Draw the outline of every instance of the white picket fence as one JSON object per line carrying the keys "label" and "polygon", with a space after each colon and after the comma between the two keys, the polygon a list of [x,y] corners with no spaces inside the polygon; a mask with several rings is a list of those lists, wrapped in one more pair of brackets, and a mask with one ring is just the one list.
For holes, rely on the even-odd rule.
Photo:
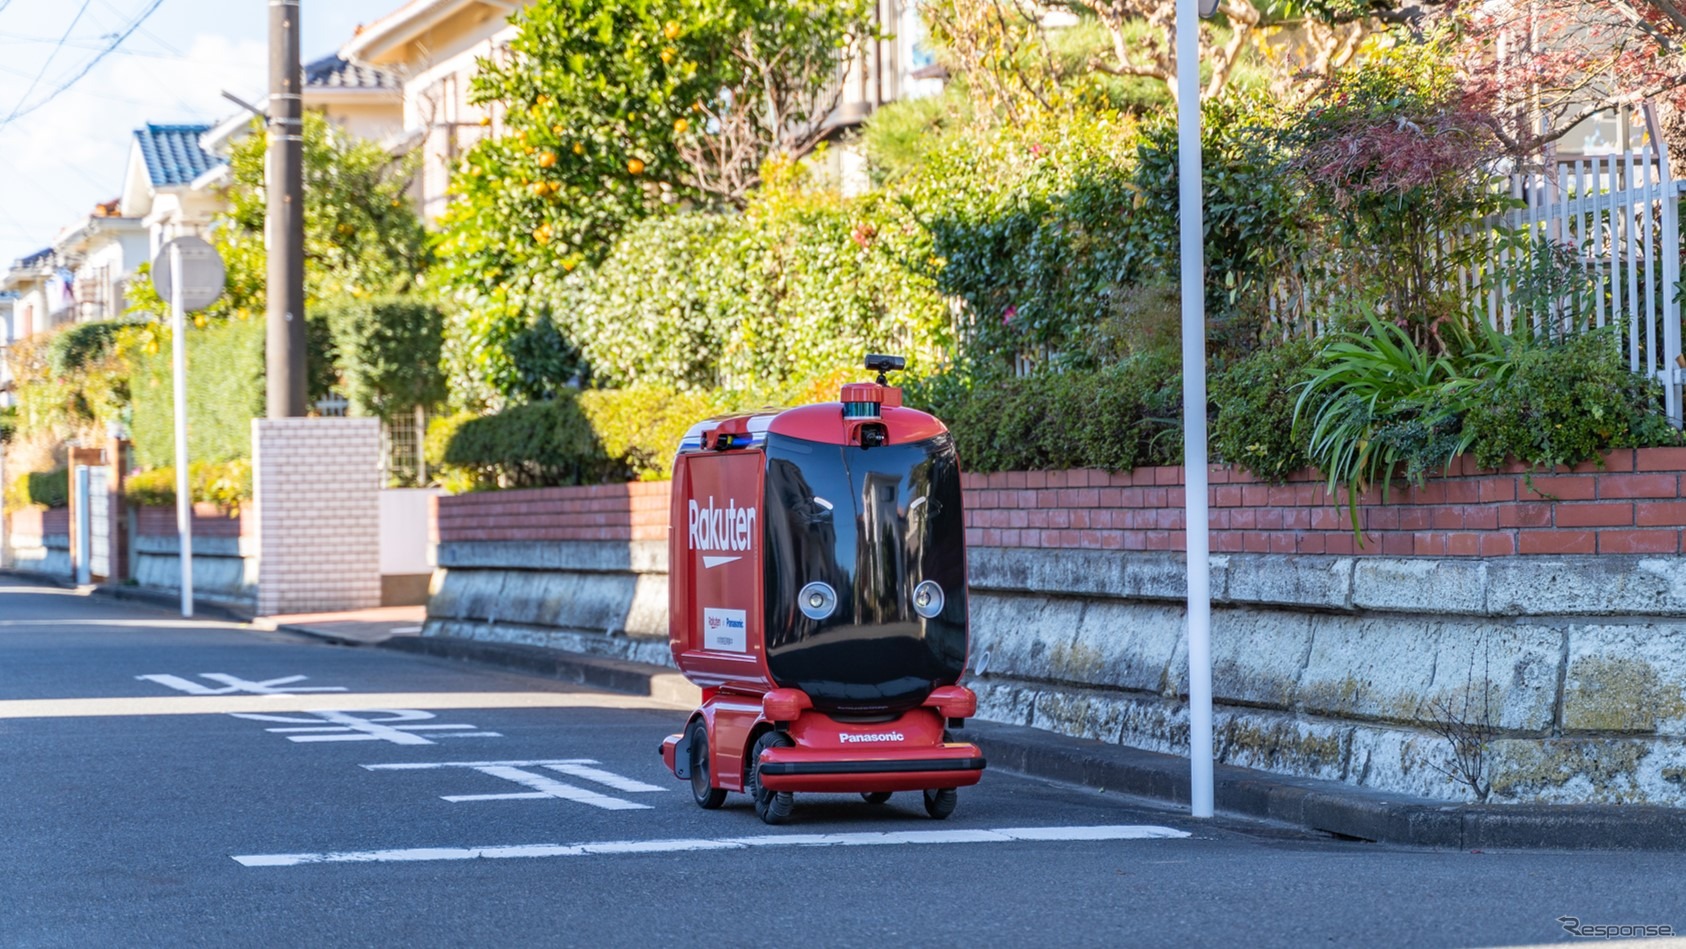
{"label": "white picket fence", "polygon": [[1499,269],[1544,241],[1571,254],[1583,277],[1576,287],[1542,306],[1539,299],[1518,302],[1513,283],[1483,280],[1478,272],[1464,277],[1485,290],[1487,316],[1495,325],[1512,332],[1518,319],[1531,319],[1535,331],[1569,332],[1579,328],[1618,325],[1631,370],[1655,376],[1664,385],[1667,414],[1678,426],[1681,422],[1682,344],[1681,338],[1679,197],[1682,183],[1673,179],[1666,148],[1553,162],[1548,168],[1510,176],[1510,194],[1526,205],[1501,216],[1491,232],[1495,238],[1487,266]]}

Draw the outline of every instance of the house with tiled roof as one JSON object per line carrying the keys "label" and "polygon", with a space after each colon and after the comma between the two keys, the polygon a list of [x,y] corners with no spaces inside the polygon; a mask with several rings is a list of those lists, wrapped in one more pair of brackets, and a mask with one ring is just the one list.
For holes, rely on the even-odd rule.
{"label": "house with tiled roof", "polygon": [[12,261],[9,268],[0,277],[0,293],[6,294],[11,302],[10,336],[12,340],[21,340],[52,327],[54,302],[50,300],[48,283],[57,269],[52,249],[47,247]]}
{"label": "house with tiled roof", "polygon": [[[350,62],[335,53],[302,65],[303,109],[320,113],[358,138],[378,142],[391,142],[399,137],[404,127],[402,84],[396,73]],[[229,144],[251,131],[255,117],[244,110],[213,126],[200,139],[201,148],[212,154],[226,155]],[[253,96],[252,105],[262,105],[261,97]]]}
{"label": "house with tiled roof", "polygon": [[211,128],[208,124],[180,125],[149,124],[136,130],[118,205],[119,217],[139,219],[148,232],[151,252],[177,236],[203,234],[222,205],[222,196],[213,189],[195,189],[195,182],[216,172],[225,164],[225,159],[207,152],[200,144],[200,137]]}

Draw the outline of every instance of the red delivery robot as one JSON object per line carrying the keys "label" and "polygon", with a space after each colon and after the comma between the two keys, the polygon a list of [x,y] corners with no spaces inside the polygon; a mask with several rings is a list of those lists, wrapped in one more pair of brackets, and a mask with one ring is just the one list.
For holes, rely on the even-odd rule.
{"label": "red delivery robot", "polygon": [[674,469],[670,539],[670,646],[679,670],[702,689],[703,701],[682,732],[661,743],[662,759],[705,809],[719,808],[729,790],[747,793],[764,822],[780,824],[791,814],[794,792],[856,792],[879,805],[897,791],[921,791],[928,814],[942,820],[955,809],[957,788],[978,783],[986,763],[976,745],[953,740],[949,732],[976,712],[976,695],[959,684],[968,656],[967,580],[960,472],[950,433],[935,417],[901,406],[901,390],[887,385],[884,372],[903,368],[902,358],[874,355],[865,362],[878,381],[842,386],[841,401],[711,419],[693,427],[680,446]]}

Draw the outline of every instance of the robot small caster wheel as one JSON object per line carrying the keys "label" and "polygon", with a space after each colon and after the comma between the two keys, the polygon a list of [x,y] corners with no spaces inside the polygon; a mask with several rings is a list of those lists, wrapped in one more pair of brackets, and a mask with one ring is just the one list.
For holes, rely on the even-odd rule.
{"label": "robot small caster wheel", "polygon": [[874,792],[861,792],[860,796],[866,803],[874,805],[880,805],[885,803],[891,799],[891,792],[883,791],[876,791]]}
{"label": "robot small caster wheel", "polygon": [[957,804],[958,794],[955,788],[944,788],[942,789],[926,789],[923,793],[924,804],[928,815],[934,819],[940,820],[945,819],[952,814]]}

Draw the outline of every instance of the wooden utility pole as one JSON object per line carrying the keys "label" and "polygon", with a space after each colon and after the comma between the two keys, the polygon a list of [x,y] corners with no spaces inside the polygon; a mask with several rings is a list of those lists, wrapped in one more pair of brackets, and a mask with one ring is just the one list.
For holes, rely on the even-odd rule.
{"label": "wooden utility pole", "polygon": [[306,413],[306,336],[303,276],[304,215],[302,161],[302,82],[300,62],[299,0],[270,0],[270,88],[268,121],[266,246],[268,252],[266,361],[268,418],[300,417]]}

